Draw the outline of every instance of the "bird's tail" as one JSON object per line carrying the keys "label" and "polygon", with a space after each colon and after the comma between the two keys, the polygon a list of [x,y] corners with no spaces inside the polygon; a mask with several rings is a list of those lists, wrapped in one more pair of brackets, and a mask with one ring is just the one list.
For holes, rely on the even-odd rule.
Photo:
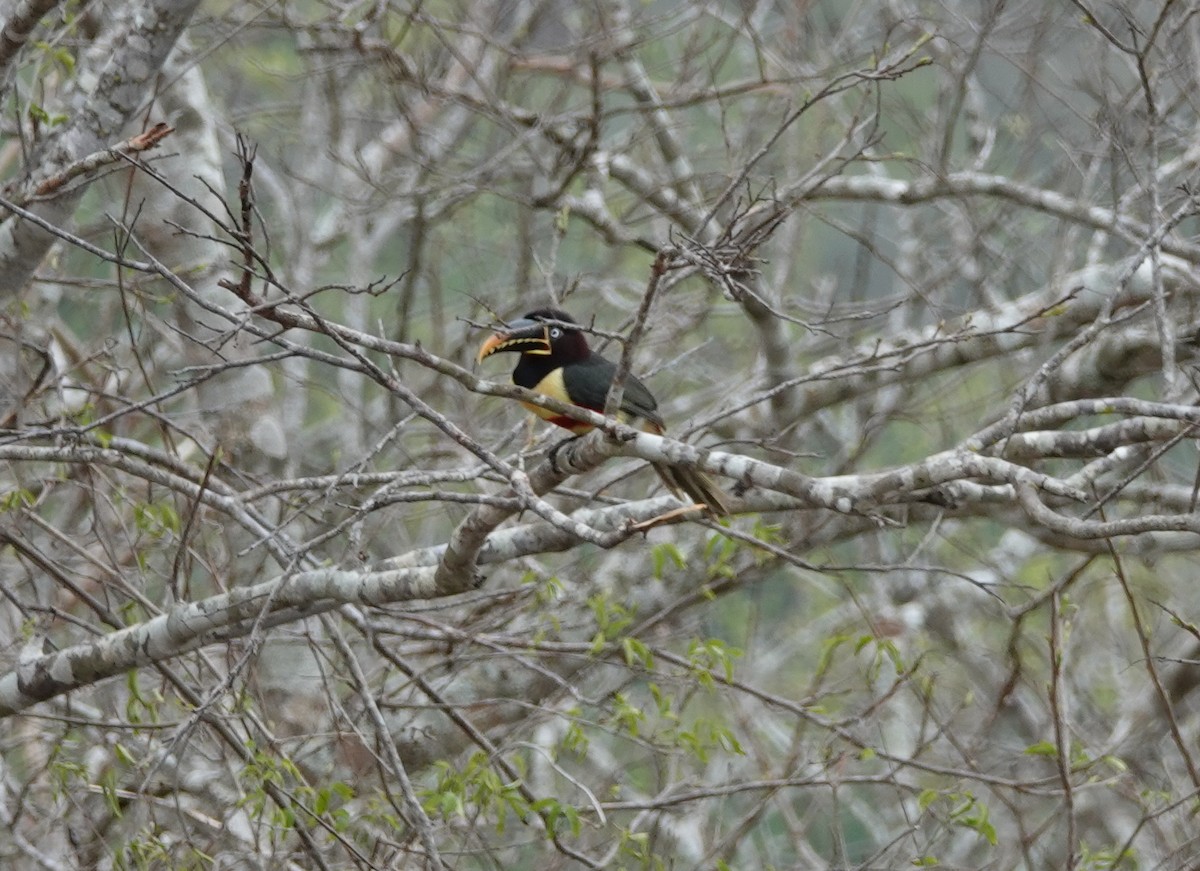
{"label": "bird's tail", "polygon": [[[690,498],[693,503],[704,505],[711,514],[717,517],[729,516],[732,514],[726,494],[709,476],[699,470],[679,468],[663,463],[651,463],[669,490],[678,498]],[[642,429],[657,435],[665,435],[665,428],[657,415],[641,420]]]}
{"label": "bird's tail", "polygon": [[710,477],[699,470],[680,468],[654,462],[654,467],[665,484],[676,496],[689,498],[695,503],[704,505],[710,513],[717,517],[729,516],[731,512],[726,495]]}

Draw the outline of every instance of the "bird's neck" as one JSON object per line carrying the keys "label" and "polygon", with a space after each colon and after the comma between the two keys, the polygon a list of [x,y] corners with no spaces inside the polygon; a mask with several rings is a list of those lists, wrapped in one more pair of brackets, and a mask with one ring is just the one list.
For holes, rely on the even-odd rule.
{"label": "bird's neck", "polygon": [[512,376],[513,384],[530,389],[535,388],[549,373],[565,365],[582,361],[586,356],[578,358],[564,359],[558,355],[521,354]]}

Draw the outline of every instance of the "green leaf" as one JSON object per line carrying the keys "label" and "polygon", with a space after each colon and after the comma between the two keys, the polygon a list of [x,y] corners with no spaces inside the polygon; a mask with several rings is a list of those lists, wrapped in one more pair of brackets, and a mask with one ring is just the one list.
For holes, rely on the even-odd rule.
{"label": "green leaf", "polygon": [[632,637],[626,637],[621,640],[622,647],[627,665],[632,667],[638,664],[648,670],[653,669],[653,656],[649,648],[641,641]]}
{"label": "green leaf", "polygon": [[586,755],[590,741],[580,724],[573,721],[567,728],[559,744],[565,751],[570,752],[581,758]]}
{"label": "green leaf", "polygon": [[75,57],[64,47],[60,45],[53,45],[47,42],[38,40],[34,42],[35,47],[42,51],[54,62],[62,66],[65,72],[69,75],[73,74],[76,64]]}
{"label": "green leaf", "polygon": [[674,702],[674,697],[670,694],[664,693],[656,683],[652,682],[648,684],[648,689],[657,706],[658,713],[661,718],[671,721],[677,721],[679,718],[678,714],[673,710]]}
{"label": "green leaf", "polygon": [[652,551],[653,576],[657,579],[661,579],[668,560],[677,568],[685,568],[686,561],[682,553],[673,542],[665,542],[654,547]]}
{"label": "green leaf", "polygon": [[918,806],[921,811],[925,811],[936,801],[941,797],[941,793],[932,789],[925,789],[918,795]]}
{"label": "green leaf", "polygon": [[137,767],[137,760],[134,754],[130,751],[120,742],[116,742],[113,746],[114,752],[118,759],[123,764],[130,767]]}
{"label": "green leaf", "polygon": [[48,112],[39,105],[30,103],[29,108],[29,115],[35,121],[41,124],[49,126],[57,126],[65,123],[68,119],[67,115],[59,113],[52,114]]}
{"label": "green leaf", "polygon": [[734,679],[734,661],[745,654],[741,649],[727,645],[723,640],[713,638],[705,640],[694,639],[689,646],[688,656],[695,676],[702,685],[710,686],[714,683],[710,671],[721,671],[727,683]]}
{"label": "green leaf", "polygon": [[1056,745],[1049,741],[1041,741],[1027,747],[1023,752],[1027,755],[1034,755],[1055,757],[1059,754]]}
{"label": "green leaf", "polygon": [[632,737],[638,737],[641,723],[645,720],[645,714],[641,709],[630,703],[625,694],[618,692],[613,695],[613,706],[612,721]]}
{"label": "green leaf", "polygon": [[542,817],[546,824],[547,835],[552,837],[562,831],[561,823],[565,823],[574,836],[578,836],[581,830],[581,826],[578,811],[572,806],[552,797],[548,797],[534,802],[530,807]]}
{"label": "green leaf", "polygon": [[0,512],[6,512],[25,507],[32,507],[36,500],[34,493],[27,489],[23,488],[19,488],[4,493],[0,498]]}

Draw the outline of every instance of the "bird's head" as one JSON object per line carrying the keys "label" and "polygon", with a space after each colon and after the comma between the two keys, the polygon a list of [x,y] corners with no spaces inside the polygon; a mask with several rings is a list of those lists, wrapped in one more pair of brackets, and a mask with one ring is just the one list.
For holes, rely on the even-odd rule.
{"label": "bird's head", "polygon": [[479,362],[495,353],[510,352],[548,357],[564,363],[587,358],[589,350],[586,339],[580,331],[569,326],[577,322],[568,314],[557,309],[537,309],[506,325],[505,329],[497,332],[488,338],[480,347],[477,358]]}

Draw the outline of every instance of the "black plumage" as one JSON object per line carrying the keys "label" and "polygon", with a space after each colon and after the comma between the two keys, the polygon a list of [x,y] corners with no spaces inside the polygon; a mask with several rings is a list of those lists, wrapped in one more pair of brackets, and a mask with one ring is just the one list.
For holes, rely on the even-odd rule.
{"label": "black plumage", "polygon": [[[479,361],[497,352],[518,352],[520,356],[513,374],[513,383],[550,397],[602,413],[617,370],[616,363],[591,350],[583,333],[573,326],[576,322],[564,311],[553,309],[540,309],[529,313],[485,341],[479,352]],[[654,463],[655,469],[675,495],[686,493],[694,502],[705,505],[713,514],[724,515],[730,512],[723,493],[709,477],[698,471]],[[618,419],[630,425],[639,425],[647,431],[661,434],[666,430],[654,396],[636,376],[630,374],[625,377]],[[527,409],[543,419],[578,434],[588,432],[592,426],[530,403],[523,403]]]}

